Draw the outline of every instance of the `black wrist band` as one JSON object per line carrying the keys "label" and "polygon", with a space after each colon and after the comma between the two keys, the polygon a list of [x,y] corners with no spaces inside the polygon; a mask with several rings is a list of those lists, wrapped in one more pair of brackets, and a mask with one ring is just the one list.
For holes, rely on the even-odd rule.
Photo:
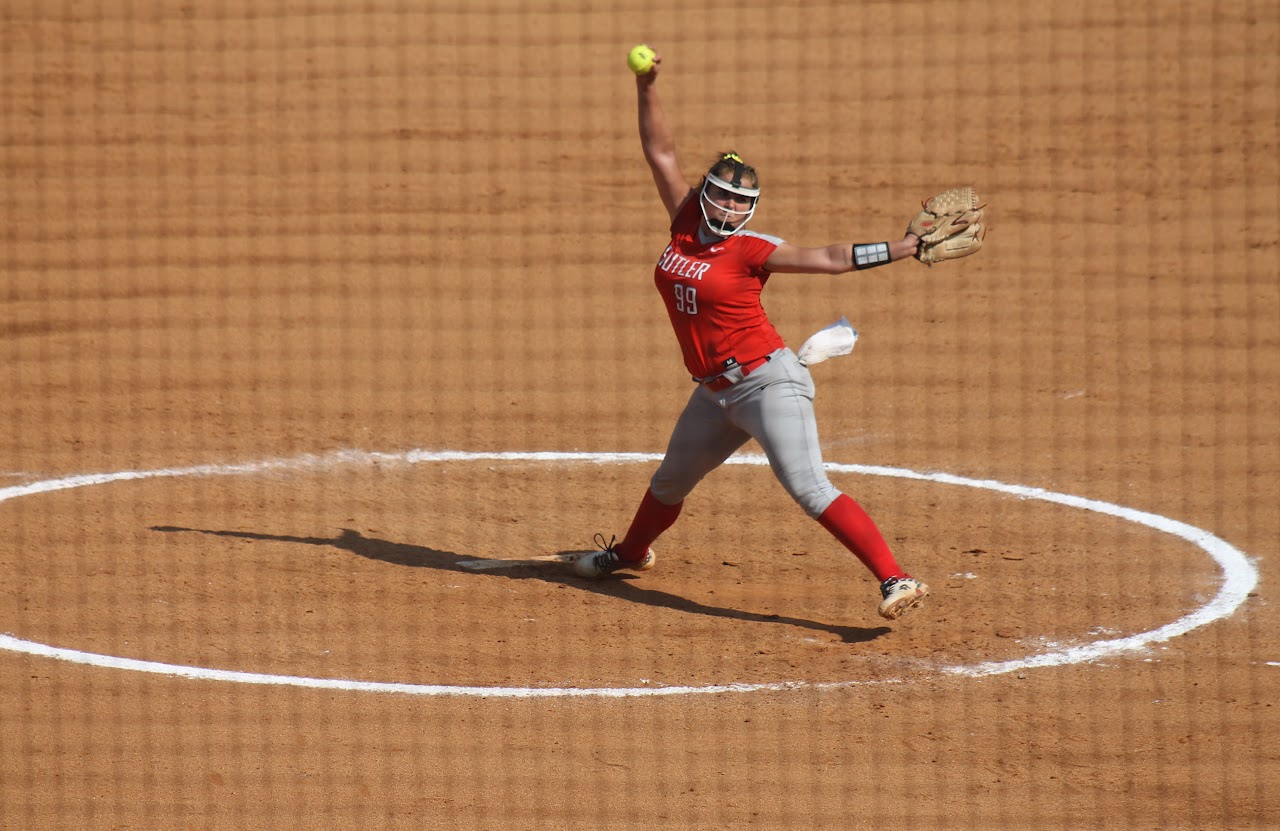
{"label": "black wrist band", "polygon": [[856,270],[864,270],[890,263],[889,246],[886,242],[867,244],[853,244],[852,249],[853,264]]}

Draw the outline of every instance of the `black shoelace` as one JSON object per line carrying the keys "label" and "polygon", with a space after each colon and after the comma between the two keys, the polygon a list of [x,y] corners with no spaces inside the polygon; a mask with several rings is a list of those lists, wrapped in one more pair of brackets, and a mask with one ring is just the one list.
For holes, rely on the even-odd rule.
{"label": "black shoelace", "polygon": [[606,546],[602,533],[596,533],[593,541],[602,551],[598,554],[592,555],[595,559],[595,566],[602,571],[611,571],[617,568],[620,560],[614,547],[616,540],[616,535],[612,537]]}

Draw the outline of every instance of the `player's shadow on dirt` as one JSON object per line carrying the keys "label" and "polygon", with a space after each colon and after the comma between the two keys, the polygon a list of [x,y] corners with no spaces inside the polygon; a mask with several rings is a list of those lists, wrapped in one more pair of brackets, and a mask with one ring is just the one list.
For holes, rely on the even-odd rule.
{"label": "player's shadow on dirt", "polygon": [[640,588],[621,575],[608,580],[587,580],[573,575],[566,564],[558,562],[540,562],[496,569],[474,569],[462,565],[477,559],[429,547],[366,537],[351,529],[345,529],[336,537],[304,537],[240,531],[202,529],[171,526],[152,526],[150,530],[168,533],[196,533],[239,539],[330,547],[349,552],[365,558],[395,565],[458,572],[474,576],[513,579],[534,579],[553,584],[568,586],[637,603],[693,614],[700,614],[749,622],[778,623],[832,633],[847,643],[868,642],[891,631],[888,627],[867,628],[831,625],[805,619],[771,614],[767,615],[714,606],[650,588]]}

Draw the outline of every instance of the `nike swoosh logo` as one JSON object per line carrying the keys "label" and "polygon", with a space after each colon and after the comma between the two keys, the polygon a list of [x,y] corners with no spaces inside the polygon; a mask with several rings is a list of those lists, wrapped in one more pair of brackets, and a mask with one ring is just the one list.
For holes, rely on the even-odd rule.
{"label": "nike swoosh logo", "polygon": [[716,253],[723,250],[723,246],[711,246],[709,252]]}

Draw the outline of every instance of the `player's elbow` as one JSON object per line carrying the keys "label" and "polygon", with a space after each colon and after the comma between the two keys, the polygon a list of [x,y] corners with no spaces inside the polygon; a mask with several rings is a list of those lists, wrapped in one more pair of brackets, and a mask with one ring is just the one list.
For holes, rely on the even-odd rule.
{"label": "player's elbow", "polygon": [[848,250],[844,246],[834,245],[811,250],[812,272],[830,275],[842,274],[852,270],[853,266],[848,254]]}

